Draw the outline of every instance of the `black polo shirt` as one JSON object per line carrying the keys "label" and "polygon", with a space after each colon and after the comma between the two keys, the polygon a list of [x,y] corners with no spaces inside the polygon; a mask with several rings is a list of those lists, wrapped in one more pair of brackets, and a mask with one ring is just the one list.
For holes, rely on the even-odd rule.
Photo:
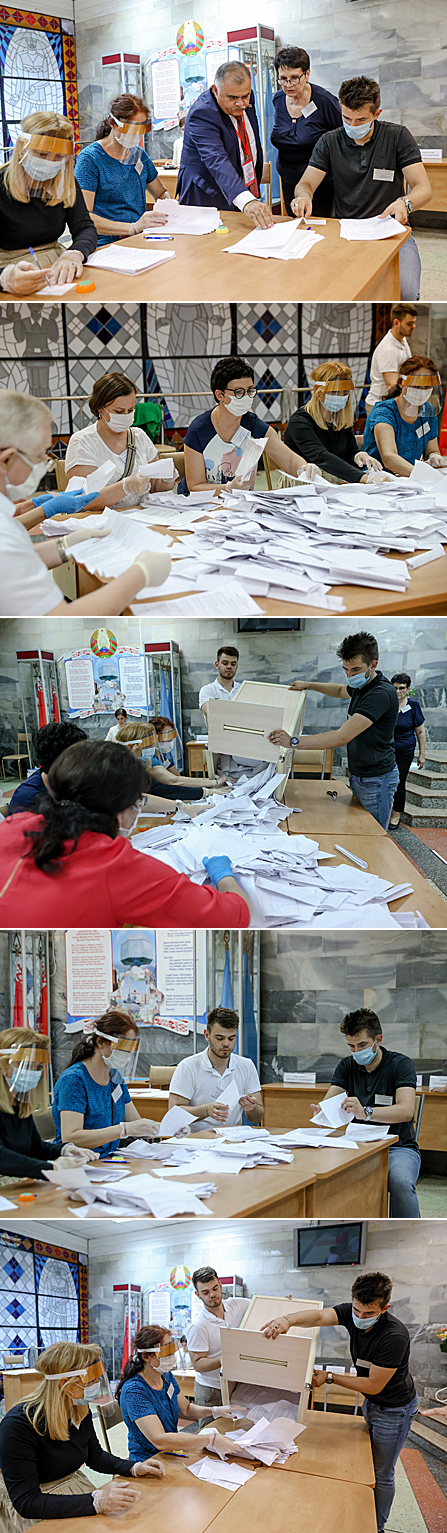
{"label": "black polo shirt", "polygon": [[308,164],[332,176],[335,195],[335,217],[340,218],[363,218],[380,215],[394,201],[404,193],[404,168],[422,160],[421,152],[413,136],[406,127],[379,119],[375,120],[373,133],[370,140],[362,146],[350,139],[343,126],[323,134],[314,148]]}
{"label": "black polo shirt", "polygon": [[[373,1070],[369,1070],[357,1063],[354,1054],[340,1060],[334,1071],[331,1084],[339,1085],[350,1096],[356,1096],[363,1106],[383,1106],[396,1104],[396,1089],[401,1086],[416,1088],[416,1070],[412,1059],[397,1052],[388,1050],[381,1045],[382,1058],[379,1065]],[[391,1133],[399,1135],[399,1145],[404,1146],[417,1146],[413,1122],[407,1122],[391,1124]]]}
{"label": "black polo shirt", "polygon": [[384,677],[383,672],[376,670],[374,680],[359,688],[350,688],[347,682],[347,688],[350,699],[348,717],[357,712],[373,721],[370,728],[347,744],[347,752],[349,771],[355,776],[368,778],[384,775],[392,771],[395,765],[394,732],[398,709],[398,701],[395,687]]}
{"label": "black polo shirt", "polygon": [[351,1356],[360,1378],[368,1378],[371,1365],[396,1370],[392,1378],[377,1395],[371,1397],[374,1403],[384,1409],[395,1409],[406,1406],[416,1397],[416,1388],[408,1366],[410,1351],[410,1335],[404,1324],[387,1309],[369,1331],[360,1330],[353,1324],[351,1303],[342,1303],[333,1306],[339,1323],[349,1332]]}

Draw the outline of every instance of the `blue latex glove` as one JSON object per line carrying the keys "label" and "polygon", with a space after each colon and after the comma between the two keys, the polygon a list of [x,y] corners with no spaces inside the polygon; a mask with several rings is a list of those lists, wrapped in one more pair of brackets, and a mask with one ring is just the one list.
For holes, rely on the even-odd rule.
{"label": "blue latex glove", "polygon": [[68,491],[51,494],[34,495],[32,499],[34,506],[43,508],[44,516],[47,518],[57,514],[75,514],[83,510],[96,499],[98,492]]}
{"label": "blue latex glove", "polygon": [[228,857],[224,856],[203,857],[203,864],[212,883],[217,888],[220,880],[228,876],[232,876],[233,871],[231,863]]}

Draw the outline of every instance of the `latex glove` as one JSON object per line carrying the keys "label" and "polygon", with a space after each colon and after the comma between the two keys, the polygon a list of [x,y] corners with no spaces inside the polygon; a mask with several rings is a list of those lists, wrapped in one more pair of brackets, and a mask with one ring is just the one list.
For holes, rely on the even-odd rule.
{"label": "latex glove", "polygon": [[155,1458],[151,1458],[144,1461],[138,1461],[133,1464],[131,1473],[133,1477],[141,1477],[149,1475],[153,1475],[157,1477],[164,1477],[166,1474],[166,1469],[163,1463]]}
{"label": "latex glove", "polygon": [[447,458],[442,456],[442,454],[438,452],[435,452],[430,454],[427,460],[432,467],[437,468],[447,468]]}
{"label": "latex glove", "polygon": [[145,577],[144,585],[149,586],[158,586],[163,584],[169,574],[171,567],[171,555],[167,552],[148,549],[143,551],[132,562],[132,567],[138,565],[143,569]]}
{"label": "latex glove", "polygon": [[63,1147],[60,1158],[63,1158],[66,1164],[68,1157],[73,1164],[85,1164],[95,1161],[99,1159],[99,1152],[86,1148],[82,1148],[70,1143],[66,1143]]}
{"label": "latex glove", "polygon": [[222,879],[232,875],[232,866],[228,857],[224,856],[203,857],[203,864],[213,885],[217,888],[219,883]]}
{"label": "latex glove", "polygon": [[138,1138],[142,1137],[155,1138],[159,1137],[160,1126],[158,1122],[145,1118],[138,1118],[138,1120],[130,1120],[124,1124],[124,1129],[122,1137],[129,1138],[129,1137]]}
{"label": "latex glove", "polygon": [[42,507],[46,519],[58,514],[74,515],[83,510],[97,499],[97,492],[67,491],[32,496],[32,503],[37,507]]}
{"label": "latex glove", "polygon": [[367,483],[373,483],[378,484],[384,482],[391,482],[393,476],[383,471],[378,471],[370,469],[362,477],[362,482]]}
{"label": "latex glove", "polygon": [[45,281],[41,270],[37,270],[36,265],[26,260],[22,260],[9,265],[2,270],[0,280],[1,290],[23,297],[33,294],[41,289]]}
{"label": "latex glove", "polygon": [[141,233],[147,228],[153,227],[158,228],[167,222],[168,218],[168,213],[163,211],[152,209],[145,212],[133,225],[133,229],[135,233]]}
{"label": "latex glove", "polygon": [[302,472],[306,481],[312,481],[321,473],[317,465],[312,463],[307,463],[304,470]]}
{"label": "latex glove", "polygon": [[63,537],[63,545],[66,550],[82,542],[87,539],[98,538],[104,538],[110,535],[111,530],[109,526],[103,528],[93,527],[89,527],[88,522],[82,522],[77,530],[75,530]]}
{"label": "latex glove", "polygon": [[247,491],[253,487],[255,482],[258,467],[256,465],[248,477],[242,480],[239,476],[236,476],[224,486],[226,491],[241,490]]}
{"label": "latex glove", "polygon": [[130,1513],[141,1496],[141,1492],[136,1487],[132,1487],[127,1481],[121,1481],[114,1480],[108,1484],[94,1490],[92,1498],[96,1513],[104,1513],[109,1516],[123,1517]]}
{"label": "latex glove", "polygon": [[122,481],[123,489],[123,495],[134,495],[136,499],[149,493],[151,489],[151,480],[148,476],[144,476],[137,470]]}
{"label": "latex glove", "polygon": [[257,199],[253,199],[246,204],[243,211],[245,216],[258,227],[263,228],[270,228],[274,226],[274,219],[268,205]]}
{"label": "latex glove", "polygon": [[230,1408],[230,1406],[220,1405],[212,1407],[212,1415],[214,1419],[221,1417],[228,1417],[235,1421],[240,1417],[244,1417],[244,1411],[241,1409],[235,1411]]}
{"label": "latex glove", "polygon": [[[75,1154],[68,1154],[64,1159],[64,1169],[80,1169],[82,1163],[79,1160]],[[59,1162],[60,1161],[56,1161],[53,1165],[53,1169],[57,1170]]]}
{"label": "latex glove", "polygon": [[367,452],[360,451],[355,455],[354,460],[355,464],[359,467],[366,467],[364,468],[380,471],[380,466],[379,461],[368,454]]}
{"label": "latex glove", "polygon": [[74,249],[70,249],[62,254],[56,262],[49,267],[45,268],[45,275],[41,278],[40,287],[44,290],[46,278],[48,275],[50,285],[60,285],[71,282],[79,278],[83,274],[84,258],[80,251]]}

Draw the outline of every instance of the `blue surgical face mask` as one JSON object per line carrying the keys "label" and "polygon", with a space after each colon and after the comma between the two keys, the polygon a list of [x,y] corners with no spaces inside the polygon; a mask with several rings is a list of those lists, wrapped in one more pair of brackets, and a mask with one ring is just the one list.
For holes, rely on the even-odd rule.
{"label": "blue surgical face mask", "polygon": [[363,1331],[367,1331],[373,1327],[381,1317],[381,1315],[374,1316],[372,1319],[366,1318],[360,1318],[354,1313],[354,1309],[352,1307],[352,1318],[356,1328]]}
{"label": "blue surgical face mask", "polygon": [[375,1058],[375,1051],[371,1044],[371,1046],[366,1046],[362,1049],[358,1051],[352,1056],[357,1064],[364,1066],[371,1064]]}
{"label": "blue surgical face mask", "polygon": [[346,678],[346,686],[356,689],[363,687],[371,678],[367,672],[363,672]]}
{"label": "blue surgical face mask", "polygon": [[9,1083],[10,1091],[15,1093],[18,1096],[25,1096],[35,1089],[39,1082],[43,1073],[42,1069],[33,1069],[29,1067],[25,1068],[19,1066],[13,1071],[13,1075]]}
{"label": "blue surgical face mask", "polygon": [[355,141],[362,141],[370,131],[372,126],[372,122],[356,125],[349,125],[343,119],[343,127],[348,137]]}
{"label": "blue surgical face mask", "polygon": [[332,393],[325,396],[323,400],[323,404],[326,409],[332,413],[337,413],[343,409],[348,402],[349,394]]}

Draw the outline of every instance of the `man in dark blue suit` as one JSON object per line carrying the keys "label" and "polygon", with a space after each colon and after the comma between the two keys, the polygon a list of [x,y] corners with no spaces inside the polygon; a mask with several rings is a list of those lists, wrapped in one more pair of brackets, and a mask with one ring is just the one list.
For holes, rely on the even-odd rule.
{"label": "man in dark blue suit", "polygon": [[260,199],[260,186],[263,168],[263,153],[251,86],[251,76],[248,68],[236,60],[221,64],[217,71],[214,84],[202,94],[190,109],[186,122],[177,189],[180,204],[200,206],[213,206],[222,211],[241,210],[256,226],[269,227],[274,223],[270,210]]}

